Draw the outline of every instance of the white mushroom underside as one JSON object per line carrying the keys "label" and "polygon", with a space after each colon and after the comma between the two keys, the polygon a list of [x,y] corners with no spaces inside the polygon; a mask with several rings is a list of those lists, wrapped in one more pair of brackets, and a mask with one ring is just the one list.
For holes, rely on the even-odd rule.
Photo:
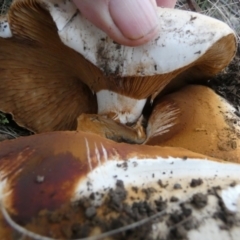
{"label": "white mushroom underside", "polygon": [[154,40],[142,46],[134,47],[130,47],[118,45],[99,29],[94,26],[79,13],[71,1],[58,0],[53,3],[46,2],[59,31],[59,36],[65,44],[80,53],[91,62],[106,72],[116,74],[116,71],[119,76],[142,76],[169,73],[176,69],[186,66],[193,62],[201,56],[217,41],[223,37],[233,33],[233,30],[224,23],[218,20],[196,13],[173,9],[162,8],[158,8],[159,24],[159,36]]}

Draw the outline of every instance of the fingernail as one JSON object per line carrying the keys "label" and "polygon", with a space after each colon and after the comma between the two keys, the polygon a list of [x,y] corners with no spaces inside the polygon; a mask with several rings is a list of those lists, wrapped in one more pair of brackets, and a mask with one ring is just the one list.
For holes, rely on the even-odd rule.
{"label": "fingernail", "polygon": [[135,40],[143,37],[151,33],[158,25],[158,18],[155,9],[150,0],[110,0],[109,5],[109,11],[112,18],[115,24],[121,32],[126,38]]}

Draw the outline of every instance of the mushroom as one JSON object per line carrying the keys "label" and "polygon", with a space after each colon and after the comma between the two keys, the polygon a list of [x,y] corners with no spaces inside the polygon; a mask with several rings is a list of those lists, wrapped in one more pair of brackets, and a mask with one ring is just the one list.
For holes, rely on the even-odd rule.
{"label": "mushroom", "polygon": [[87,85],[82,82],[79,72],[90,72],[83,65],[78,66],[78,72],[76,72],[76,63],[81,62],[82,56],[62,43],[58,35],[56,26],[48,12],[41,7],[36,1],[14,1],[6,17],[2,17],[0,24],[0,61],[1,65],[0,76],[0,110],[11,114],[18,124],[34,132],[44,132],[58,130],[72,130],[77,128],[77,117],[82,113],[97,113],[96,99]]}
{"label": "mushroom", "polygon": [[98,134],[100,136],[113,140],[117,142],[125,142],[129,143],[142,144],[145,140],[146,142],[146,135],[144,127],[142,125],[142,118],[138,121],[136,125],[131,127],[121,124],[106,116],[104,116],[96,114],[81,114],[77,120],[78,124],[77,130],[83,131],[86,132]]}
{"label": "mushroom", "polygon": [[[85,19],[71,1],[57,0],[48,1],[44,0],[21,0],[13,3],[7,15],[8,25],[8,30],[6,35],[4,28],[0,33],[1,38],[0,59],[1,66],[0,107],[2,111],[11,113],[19,124],[37,132],[75,128],[77,116],[83,113],[97,114],[94,105],[95,101],[89,89],[96,93],[98,113],[126,125],[132,124],[139,126],[138,122],[148,98],[152,100],[170,83],[169,91],[190,80],[195,81],[204,81],[227,66],[235,54],[236,48],[236,37],[232,29],[222,22],[197,13],[171,9],[158,8],[159,24],[159,36],[154,40],[142,46],[134,47],[122,46],[111,40],[108,36]],[[141,129],[135,128],[136,132],[142,131]]]}
{"label": "mushroom", "polygon": [[240,162],[240,118],[235,114],[236,110],[232,105],[209,88],[205,86],[189,85],[178,91],[160,98],[155,104],[154,109],[149,119],[147,129],[147,134],[149,138],[146,142],[146,144],[164,146],[181,147],[206,155],[232,162]]}
{"label": "mushroom", "polygon": [[[1,199],[0,206],[2,214],[0,218],[0,228],[5,230],[0,232],[1,239],[15,239],[13,231],[19,232],[18,236],[30,237],[32,239],[68,239],[99,235],[106,238],[128,229],[133,229],[125,235],[127,240],[128,234],[140,232],[146,239],[165,239],[170,234],[183,228],[186,236],[190,240],[207,238],[209,230],[212,233],[211,237],[215,239],[238,239],[240,233],[238,225],[240,212],[239,204],[240,188],[240,181],[239,177],[240,165],[232,163],[225,163],[219,160],[180,148],[132,145],[114,142],[93,134],[81,132],[70,132],[66,131],[40,134],[8,141],[0,143],[0,193]],[[222,228],[229,234],[224,238],[218,238],[220,233],[214,230]],[[85,236],[76,235],[77,229],[84,230]],[[114,222],[123,224],[125,228],[116,229],[118,226]],[[115,228],[115,231],[104,233],[105,229],[111,229]],[[143,232],[138,228],[134,231],[135,226],[143,228]],[[121,222],[124,218],[126,223]]]}

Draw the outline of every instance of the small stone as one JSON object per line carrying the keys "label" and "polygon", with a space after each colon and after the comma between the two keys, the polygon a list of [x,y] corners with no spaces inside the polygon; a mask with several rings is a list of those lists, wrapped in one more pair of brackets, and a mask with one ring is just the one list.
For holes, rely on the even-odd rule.
{"label": "small stone", "polygon": [[45,177],[40,175],[39,174],[36,178],[36,182],[39,183],[45,182],[44,181]]}
{"label": "small stone", "polygon": [[96,208],[93,206],[89,207],[88,207],[85,212],[85,216],[90,219],[94,217],[96,214]]}

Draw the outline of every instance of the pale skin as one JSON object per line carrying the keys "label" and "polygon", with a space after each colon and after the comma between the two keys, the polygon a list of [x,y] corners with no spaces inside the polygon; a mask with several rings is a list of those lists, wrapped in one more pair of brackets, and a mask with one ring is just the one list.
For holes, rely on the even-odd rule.
{"label": "pale skin", "polygon": [[72,0],[76,5],[84,16],[95,25],[107,33],[112,39],[121,44],[130,46],[134,46],[141,45],[153,39],[158,33],[158,20],[157,16],[156,11],[157,6],[171,8],[175,6],[177,0]]}

